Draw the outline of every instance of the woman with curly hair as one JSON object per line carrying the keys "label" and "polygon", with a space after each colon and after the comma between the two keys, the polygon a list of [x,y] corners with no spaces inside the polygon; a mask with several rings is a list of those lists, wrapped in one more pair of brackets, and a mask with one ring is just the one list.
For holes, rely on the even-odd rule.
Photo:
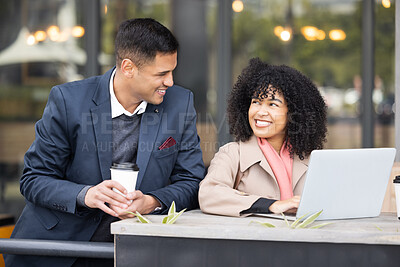
{"label": "woman with curly hair", "polygon": [[308,165],[308,159],[311,152],[316,149],[323,149],[327,130],[326,123],[326,105],[318,90],[311,80],[293,68],[284,65],[278,66],[266,64],[257,58],[250,60],[249,65],[242,72],[232,90],[229,97],[227,110],[230,129],[230,133],[235,137],[235,141],[224,145],[215,156],[211,162],[207,175],[200,185],[199,196],[200,207],[203,212],[231,216],[237,216],[248,215],[252,213],[268,213],[295,212],[298,207]]}

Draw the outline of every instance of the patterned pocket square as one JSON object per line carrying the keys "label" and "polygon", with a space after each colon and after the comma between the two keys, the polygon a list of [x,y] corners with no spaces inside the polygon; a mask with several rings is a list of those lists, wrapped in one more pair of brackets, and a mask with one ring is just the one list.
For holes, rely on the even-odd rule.
{"label": "patterned pocket square", "polygon": [[176,141],[171,137],[169,137],[158,149],[160,150],[165,149],[171,147],[176,144]]}

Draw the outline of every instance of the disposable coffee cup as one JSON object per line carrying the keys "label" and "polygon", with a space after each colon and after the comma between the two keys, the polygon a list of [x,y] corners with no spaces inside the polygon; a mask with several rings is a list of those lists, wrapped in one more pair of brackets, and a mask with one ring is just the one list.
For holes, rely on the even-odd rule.
{"label": "disposable coffee cup", "polygon": [[[128,193],[131,192],[135,191],[135,190],[139,169],[137,165],[133,163],[113,163],[112,167],[110,168],[111,172],[111,180],[117,181],[119,183],[126,189]],[[113,188],[114,191],[124,196],[127,196],[121,192],[117,189]]]}
{"label": "disposable coffee cup", "polygon": [[397,216],[400,221],[400,176],[396,176],[394,180],[393,180],[395,191],[396,202],[397,212]]}

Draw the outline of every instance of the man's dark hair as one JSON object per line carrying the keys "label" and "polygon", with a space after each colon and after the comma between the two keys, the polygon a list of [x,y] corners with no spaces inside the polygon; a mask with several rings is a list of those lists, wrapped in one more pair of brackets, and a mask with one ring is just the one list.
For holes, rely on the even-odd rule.
{"label": "man's dark hair", "polygon": [[282,94],[286,101],[288,109],[288,123],[286,127],[286,141],[291,155],[297,154],[301,160],[310,154],[314,149],[323,149],[323,144],[326,140],[327,126],[327,106],[319,91],[309,78],[293,68],[283,65],[278,66],[265,63],[258,58],[250,59],[249,64],[241,73],[229,96],[227,109],[230,132],[235,138],[236,141],[247,141],[254,134],[249,124],[248,113],[252,98],[262,99],[277,93]]}
{"label": "man's dark hair", "polygon": [[150,18],[139,18],[137,19],[131,19],[121,23],[115,40],[115,53],[117,66],[121,65],[123,59],[130,59],[138,68],[149,62],[153,61],[157,53],[170,54],[176,53],[179,45],[178,42],[171,32],[164,26],[155,20]]}

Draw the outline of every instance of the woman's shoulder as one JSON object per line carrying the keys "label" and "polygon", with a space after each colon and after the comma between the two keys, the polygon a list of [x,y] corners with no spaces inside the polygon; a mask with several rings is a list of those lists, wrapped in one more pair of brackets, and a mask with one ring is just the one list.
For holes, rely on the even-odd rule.
{"label": "woman's shoulder", "polygon": [[217,162],[219,163],[217,164],[228,163],[236,162],[239,160],[240,156],[240,147],[238,142],[230,142],[220,147],[216,154],[214,156],[211,162],[215,164]]}
{"label": "woman's shoulder", "polygon": [[219,151],[224,151],[235,150],[239,150],[239,143],[237,142],[230,142],[224,145],[219,148]]}
{"label": "woman's shoulder", "polygon": [[253,135],[248,140],[244,141],[231,142],[224,145],[220,147],[220,150],[228,151],[231,150],[235,150],[239,151],[241,146],[245,146],[251,148],[257,147],[258,148],[257,138]]}
{"label": "woman's shoulder", "polygon": [[251,155],[253,155],[255,152],[257,155],[259,148],[256,137],[252,136],[249,140],[243,141],[231,142],[224,145],[220,147],[218,152],[216,153],[219,154],[229,154],[231,158],[235,158],[238,159],[241,157],[240,154]]}

